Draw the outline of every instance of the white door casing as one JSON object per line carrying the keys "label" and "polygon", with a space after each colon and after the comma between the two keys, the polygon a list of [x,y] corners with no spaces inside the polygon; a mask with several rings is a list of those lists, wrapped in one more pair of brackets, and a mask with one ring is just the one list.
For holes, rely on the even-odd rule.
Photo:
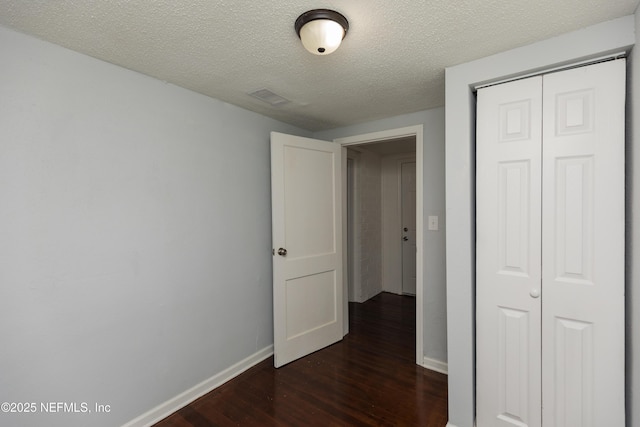
{"label": "white door casing", "polygon": [[541,307],[540,299],[531,297],[530,292],[540,291],[541,275],[541,133],[542,95],[541,76],[478,90],[476,193],[477,250],[476,254],[477,296],[476,314],[477,394],[477,427],[528,426],[541,426],[540,365],[541,327],[540,323]]}
{"label": "white door casing", "polygon": [[343,335],[343,215],[343,158],[341,145],[333,143],[271,132],[271,141],[273,260],[274,324],[274,365],[278,367],[341,340]]}
{"label": "white door casing", "polygon": [[402,228],[401,232],[402,240],[402,294],[416,295],[416,162],[401,162],[400,167],[401,183],[400,187],[401,191],[401,224]]}
{"label": "white door casing", "polygon": [[542,268],[543,291],[542,332],[543,336],[542,365],[543,426],[548,427],[578,426],[582,427],[625,426],[624,367],[624,238],[625,229],[624,180],[625,60],[616,60],[581,68],[545,75],[543,93],[543,225]]}
{"label": "white door casing", "polygon": [[[496,426],[595,427],[605,425],[624,425],[624,105],[625,62],[617,60],[478,90],[477,151],[477,427]],[[539,140],[541,148],[528,150]]]}

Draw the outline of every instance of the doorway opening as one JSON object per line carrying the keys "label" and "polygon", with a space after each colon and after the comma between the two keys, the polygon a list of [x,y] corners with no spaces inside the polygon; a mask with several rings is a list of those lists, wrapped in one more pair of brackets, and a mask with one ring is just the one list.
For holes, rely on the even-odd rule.
{"label": "doorway opening", "polygon": [[347,270],[348,278],[347,282],[349,301],[361,303],[381,292],[416,296],[416,172],[415,135],[401,139],[363,144],[347,147]]}
{"label": "doorway opening", "polygon": [[[348,301],[362,302],[382,291],[416,296],[416,363],[422,366],[424,361],[423,348],[423,222],[422,218],[423,204],[422,184],[423,180],[423,126],[419,125],[334,140],[343,145],[346,160],[343,172],[346,198],[344,205],[347,228],[345,235],[345,268],[344,318],[348,320]],[[365,178],[372,179],[365,188],[360,181]],[[403,222],[403,198],[404,204],[404,222],[414,219],[415,225]],[[403,180],[406,188],[410,188],[403,197]],[[367,210],[362,201],[375,207]],[[349,325],[345,323],[345,335]],[[407,255],[413,251],[413,257]],[[361,260],[354,263],[350,260]]]}

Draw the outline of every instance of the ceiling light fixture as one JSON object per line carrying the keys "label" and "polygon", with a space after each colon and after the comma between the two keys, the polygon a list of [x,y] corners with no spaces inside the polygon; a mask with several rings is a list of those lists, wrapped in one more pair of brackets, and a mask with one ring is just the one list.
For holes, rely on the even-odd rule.
{"label": "ceiling light fixture", "polygon": [[295,23],[295,29],[302,42],[303,46],[310,52],[317,55],[327,55],[333,52],[339,47],[349,28],[349,24],[346,18],[341,14],[335,11],[327,9],[314,9],[306,12],[299,16]]}

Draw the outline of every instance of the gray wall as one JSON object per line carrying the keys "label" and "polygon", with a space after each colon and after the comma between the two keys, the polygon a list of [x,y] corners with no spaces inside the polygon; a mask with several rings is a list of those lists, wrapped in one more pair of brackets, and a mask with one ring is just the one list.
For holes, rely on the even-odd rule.
{"label": "gray wall", "polygon": [[[474,401],[474,268],[474,154],[475,102],[471,89],[475,84],[493,81],[596,57],[630,48],[635,43],[634,16],[629,16],[589,27],[541,42],[446,69],[446,195],[448,227],[446,246],[447,252],[447,287],[449,390],[449,427],[470,427],[474,425],[475,412]],[[628,310],[628,324],[640,309],[636,296]],[[635,372],[640,359],[636,355],[635,359],[629,360],[627,379],[631,380],[630,372]],[[628,410],[637,414],[640,407],[634,406]],[[629,288],[636,287],[637,276],[633,283],[629,282]],[[638,338],[638,331],[634,331],[632,339]],[[631,348],[637,348],[637,342],[631,342]],[[633,243],[640,243],[636,233]],[[634,196],[639,192],[634,190]]]}
{"label": "gray wall", "polygon": [[[321,132],[316,132],[312,137],[327,140],[423,124],[424,142],[423,162],[424,166],[423,200],[424,204],[423,220],[425,225],[424,238],[425,251],[423,263],[424,267],[424,290],[423,301],[424,317],[423,334],[424,338],[423,353],[425,357],[441,362],[447,363],[446,322],[445,238],[446,228],[444,182],[445,171],[444,144],[444,108],[433,109]],[[426,225],[428,215],[439,215],[440,231],[428,231]]]}
{"label": "gray wall", "polygon": [[273,343],[269,135],[273,131],[309,136],[308,132],[162,82],[14,32],[0,27],[0,320],[0,402],[95,402],[111,405],[110,414],[0,414],[0,424],[16,426],[119,426]]}

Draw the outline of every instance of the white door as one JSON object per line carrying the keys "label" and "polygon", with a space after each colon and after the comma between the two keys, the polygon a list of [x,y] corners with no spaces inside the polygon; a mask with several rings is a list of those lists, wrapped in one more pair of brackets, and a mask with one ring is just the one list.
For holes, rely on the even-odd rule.
{"label": "white door", "polygon": [[625,62],[618,60],[482,89],[478,92],[477,139],[477,333],[477,427],[505,426],[588,427],[624,425],[624,103]]}
{"label": "white door", "polygon": [[541,301],[534,294],[541,291],[541,154],[542,76],[478,90],[477,104],[476,231],[476,299],[477,427],[532,426],[541,426],[541,322]]}
{"label": "white door", "polygon": [[272,206],[274,322],[274,364],[278,367],[341,340],[343,335],[343,304],[342,177],[342,149],[339,144],[271,132]]}
{"label": "white door", "polygon": [[403,162],[401,165],[401,201],[402,235],[402,294],[416,295],[416,162]]}
{"label": "white door", "polygon": [[543,426],[548,427],[575,426],[585,427],[625,426],[624,365],[624,241],[625,237],[624,180],[625,60],[617,60],[545,76],[543,94],[543,223],[543,264],[542,361]]}

